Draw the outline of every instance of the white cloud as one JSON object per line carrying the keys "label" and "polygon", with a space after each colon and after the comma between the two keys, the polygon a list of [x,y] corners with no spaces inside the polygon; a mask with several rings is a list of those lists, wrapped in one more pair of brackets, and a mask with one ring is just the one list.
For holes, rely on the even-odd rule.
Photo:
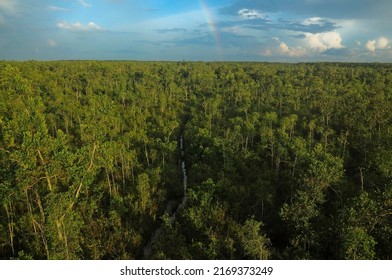
{"label": "white cloud", "polygon": [[1,11],[7,14],[12,14],[16,12],[16,2],[18,1],[12,0],[0,0],[0,11]]}
{"label": "white cloud", "polygon": [[297,46],[295,47],[287,45],[286,43],[280,40],[280,38],[276,37],[272,37],[272,42],[270,42],[274,45],[272,46],[268,49],[260,53],[260,55],[265,56],[270,56],[274,55],[279,56],[294,57],[298,58],[299,57],[303,57],[307,55],[307,50],[302,46]]}
{"label": "white cloud", "polygon": [[319,33],[315,34],[309,33],[305,33],[305,40],[312,50],[313,49],[314,49],[320,52],[327,51],[325,50],[332,49],[340,49],[345,47],[342,44],[342,38],[340,34],[338,32],[334,31],[331,31],[327,32]]}
{"label": "white cloud", "polygon": [[0,16],[9,15],[14,16],[18,14],[18,1],[16,0],[0,0]]}
{"label": "white cloud", "polygon": [[260,53],[261,56],[272,56],[273,53],[272,52],[270,49],[265,49],[267,50],[264,50],[261,52]]}
{"label": "white cloud", "polygon": [[51,39],[47,39],[49,40],[47,42],[50,47],[55,47],[59,44],[57,42]]}
{"label": "white cloud", "polygon": [[73,23],[69,23],[65,21],[60,21],[56,24],[58,28],[70,31],[82,32],[91,31],[100,31],[105,30],[93,22],[88,23],[87,25],[83,25],[83,24],[79,22]]}
{"label": "white cloud", "polygon": [[264,15],[258,11],[254,9],[242,9],[238,11],[238,14],[244,18],[249,19],[265,18],[264,17]]}
{"label": "white cloud", "polygon": [[281,42],[279,46],[279,48],[280,52],[286,55],[293,57],[300,57],[305,55],[306,54],[306,50],[302,47],[291,47],[287,46],[287,44],[283,42]]}
{"label": "white cloud", "polygon": [[18,0],[0,0],[0,26],[6,23],[6,17],[9,16],[18,16],[19,12],[19,7]]}
{"label": "white cloud", "polygon": [[311,25],[316,25],[321,24],[323,19],[320,17],[310,17],[312,18],[305,19],[303,22],[303,24],[308,26]]}
{"label": "white cloud", "polygon": [[227,26],[229,27],[225,27],[221,28],[221,31],[235,34],[240,34],[244,31],[243,30],[241,26]]}
{"label": "white cloud", "polygon": [[382,37],[378,39],[377,44],[377,48],[380,49],[387,49],[388,47],[389,41],[386,37]]}
{"label": "white cloud", "polygon": [[379,39],[375,40],[369,40],[366,44],[365,46],[367,50],[371,52],[375,52],[377,50],[383,50],[391,48],[391,47],[389,44],[389,39],[385,37],[380,37]]}
{"label": "white cloud", "polygon": [[375,52],[376,48],[376,40],[370,40],[372,41],[368,41],[365,46],[367,50],[372,51],[370,52]]}
{"label": "white cloud", "polygon": [[93,7],[92,6],[92,5],[84,0],[79,0],[79,3],[83,6],[87,8]]}
{"label": "white cloud", "polygon": [[56,6],[48,6],[48,8],[47,6],[48,10],[55,12],[69,12],[70,10],[68,9]]}
{"label": "white cloud", "polygon": [[279,48],[280,46],[280,50],[283,52],[288,52],[289,51],[289,47],[283,42],[281,42]]}

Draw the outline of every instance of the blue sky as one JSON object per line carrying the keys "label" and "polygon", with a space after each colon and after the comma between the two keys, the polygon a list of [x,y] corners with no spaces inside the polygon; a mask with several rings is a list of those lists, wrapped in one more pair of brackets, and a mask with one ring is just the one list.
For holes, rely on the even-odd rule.
{"label": "blue sky", "polygon": [[0,60],[48,60],[71,59],[150,60],[192,60],[213,61],[217,60],[244,61],[317,61],[392,62],[392,0],[194,0],[60,0],[0,0]]}

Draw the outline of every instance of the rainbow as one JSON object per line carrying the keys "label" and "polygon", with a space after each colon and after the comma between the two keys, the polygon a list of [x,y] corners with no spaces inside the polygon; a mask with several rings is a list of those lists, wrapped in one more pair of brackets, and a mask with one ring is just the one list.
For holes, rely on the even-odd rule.
{"label": "rainbow", "polygon": [[214,21],[212,13],[205,0],[199,0],[200,4],[201,7],[205,17],[207,23],[208,23],[210,30],[214,37],[216,48],[219,55],[221,52],[221,41],[219,32]]}

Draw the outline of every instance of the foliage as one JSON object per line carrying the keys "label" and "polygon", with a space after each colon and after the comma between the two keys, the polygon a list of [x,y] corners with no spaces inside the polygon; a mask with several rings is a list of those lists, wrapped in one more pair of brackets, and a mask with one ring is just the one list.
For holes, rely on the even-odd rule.
{"label": "foliage", "polygon": [[[0,62],[0,259],[139,259],[145,257],[146,248],[150,248],[149,258],[173,259],[390,259],[392,250],[392,72],[389,64],[325,64],[207,63],[191,62],[117,62],[80,61],[44,62]],[[180,136],[184,139],[184,151],[180,149]],[[184,200],[184,175],[188,184]],[[186,166],[186,175],[182,173],[182,160]]]}

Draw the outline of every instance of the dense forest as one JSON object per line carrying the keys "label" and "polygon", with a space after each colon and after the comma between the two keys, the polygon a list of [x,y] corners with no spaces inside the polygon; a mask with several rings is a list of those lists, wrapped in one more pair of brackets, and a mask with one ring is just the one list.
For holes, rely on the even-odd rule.
{"label": "dense forest", "polygon": [[323,63],[301,64],[164,62],[107,62],[87,61],[31,62],[0,62],[0,259],[392,259],[392,64],[343,64]]}

